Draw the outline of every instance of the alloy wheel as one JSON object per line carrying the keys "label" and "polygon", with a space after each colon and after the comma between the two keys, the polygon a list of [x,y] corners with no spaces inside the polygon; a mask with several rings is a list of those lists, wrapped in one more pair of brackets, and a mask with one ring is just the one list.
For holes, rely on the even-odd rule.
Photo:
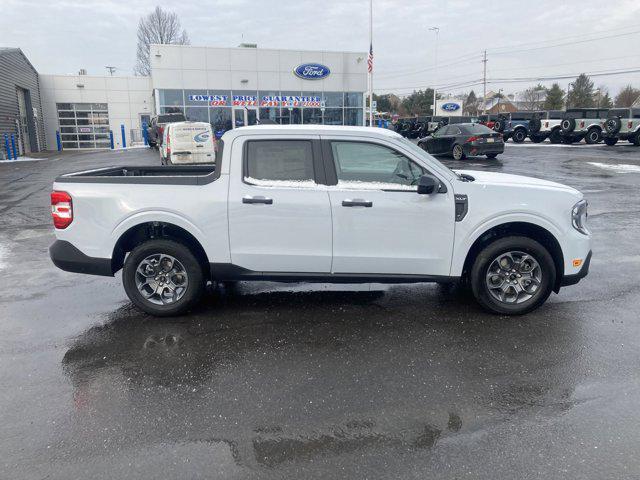
{"label": "alloy wheel", "polygon": [[139,263],[136,269],[135,278],[136,286],[140,294],[148,301],[157,305],[163,305],[172,304],[180,300],[186,292],[188,287],[188,276],[185,267],[175,257],[161,253],[148,256]]}
{"label": "alloy wheel", "polygon": [[519,251],[511,251],[500,254],[492,261],[487,271],[485,281],[487,289],[493,298],[502,303],[509,304],[520,304],[532,298],[540,288],[542,283],[542,271],[539,262],[530,254]]}

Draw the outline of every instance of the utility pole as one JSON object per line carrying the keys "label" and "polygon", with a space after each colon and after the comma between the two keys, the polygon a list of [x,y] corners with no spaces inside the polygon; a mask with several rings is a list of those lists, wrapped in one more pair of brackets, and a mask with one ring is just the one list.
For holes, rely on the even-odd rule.
{"label": "utility pole", "polygon": [[105,67],[108,71],[111,76],[113,76],[114,70],[115,72],[116,68],[115,66],[105,66]]}
{"label": "utility pole", "polygon": [[488,51],[484,50],[484,57],[482,61],[484,65],[483,66],[483,114],[486,114],[486,96],[487,90],[486,92],[487,80],[486,76],[487,70],[487,52]]}
{"label": "utility pole", "polygon": [[369,23],[369,33],[370,47],[368,59],[368,73],[369,95],[369,126],[373,128],[373,60],[373,49],[372,45],[373,31],[373,0],[370,0]]}

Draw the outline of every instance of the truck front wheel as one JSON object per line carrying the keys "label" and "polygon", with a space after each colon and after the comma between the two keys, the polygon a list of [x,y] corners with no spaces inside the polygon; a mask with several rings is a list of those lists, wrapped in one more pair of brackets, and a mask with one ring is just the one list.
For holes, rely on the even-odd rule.
{"label": "truck front wheel", "polygon": [[482,307],[493,313],[512,315],[525,314],[535,309],[545,302],[552,290],[555,283],[556,271],[552,257],[540,243],[530,238],[518,236],[502,237],[488,245],[477,255],[471,270],[470,277],[473,294]]}
{"label": "truck front wheel", "polygon": [[205,281],[201,265],[193,254],[186,246],[172,240],[160,239],[153,239],[136,246],[126,259],[123,270],[123,282],[126,293],[132,302],[139,308],[145,312],[155,316],[167,316],[180,315],[197,303],[204,291]]}

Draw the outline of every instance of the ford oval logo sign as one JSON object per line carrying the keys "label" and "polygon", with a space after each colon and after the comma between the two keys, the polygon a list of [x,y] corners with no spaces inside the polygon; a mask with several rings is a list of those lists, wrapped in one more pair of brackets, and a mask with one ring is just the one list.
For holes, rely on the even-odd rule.
{"label": "ford oval logo sign", "polygon": [[208,132],[206,131],[198,133],[194,137],[194,141],[199,142],[197,143],[206,142],[209,138],[210,136]]}
{"label": "ford oval logo sign", "polygon": [[330,69],[326,66],[321,64],[313,63],[308,63],[306,64],[302,64],[294,69],[294,74],[300,78],[308,80],[317,80],[325,78],[330,74]]}
{"label": "ford oval logo sign", "polygon": [[442,110],[449,111],[447,112],[452,112],[458,110],[460,107],[460,105],[456,103],[446,103],[441,106]]}

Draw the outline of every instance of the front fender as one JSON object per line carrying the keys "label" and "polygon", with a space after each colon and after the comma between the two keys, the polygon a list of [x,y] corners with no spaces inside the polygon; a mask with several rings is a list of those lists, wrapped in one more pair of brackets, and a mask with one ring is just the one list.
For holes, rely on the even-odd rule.
{"label": "front fender", "polygon": [[463,229],[461,224],[456,225],[455,242],[450,274],[452,276],[461,276],[467,255],[475,241],[480,238],[483,234],[495,227],[510,223],[529,223],[545,229],[554,236],[564,252],[564,247],[562,242],[563,234],[563,230],[552,221],[544,217],[529,213],[523,212],[511,212],[513,213],[504,214],[493,217],[475,225],[471,226],[467,229]]}

